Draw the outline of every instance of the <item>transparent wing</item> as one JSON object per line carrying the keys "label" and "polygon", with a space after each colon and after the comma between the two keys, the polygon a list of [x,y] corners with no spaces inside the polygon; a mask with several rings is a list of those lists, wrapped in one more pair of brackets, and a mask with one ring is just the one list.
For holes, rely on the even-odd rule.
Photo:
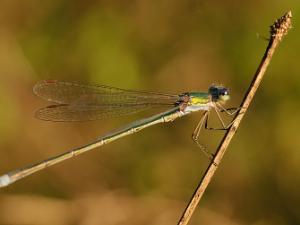
{"label": "transparent wing", "polygon": [[48,80],[37,83],[34,87],[33,91],[36,95],[48,101],[60,104],[88,104],[92,105],[115,104],[132,104],[137,103],[167,105],[173,104],[179,99],[178,95],[165,94],[161,93],[147,92],[126,90],[107,86],[99,85],[87,85],[78,83],[68,82],[64,82],[52,80]]}
{"label": "transparent wing", "polygon": [[36,117],[43,120],[58,121],[81,121],[94,120],[106,118],[122,116],[138,112],[156,106],[174,106],[176,102],[179,98],[178,95],[173,95],[149,92],[131,91],[106,86],[90,85],[86,85],[77,83],[54,81],[42,81],[34,86],[33,90],[36,95],[51,102],[57,103],[56,105],[52,105],[41,109],[36,112]]}
{"label": "transparent wing", "polygon": [[89,107],[79,108],[68,105],[59,104],[61,105],[52,105],[38,110],[35,115],[38,118],[42,120],[53,121],[69,122],[74,121],[86,121],[102,119],[122,116],[127,115],[145,110],[150,107],[145,105],[137,105],[125,107],[112,106],[108,107],[104,106],[105,107]]}

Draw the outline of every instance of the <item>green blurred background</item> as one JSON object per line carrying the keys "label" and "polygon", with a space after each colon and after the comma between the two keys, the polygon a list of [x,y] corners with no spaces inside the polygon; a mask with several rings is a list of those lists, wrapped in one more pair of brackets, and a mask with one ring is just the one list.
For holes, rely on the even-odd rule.
{"label": "green blurred background", "polygon": [[[235,224],[272,225],[300,224],[300,145],[299,118],[300,112],[299,33],[300,2],[295,0],[279,1],[224,1],[170,0],[102,1],[32,0],[22,1],[0,0],[0,174],[41,160],[89,142],[99,136],[128,122],[151,114],[143,113],[122,118],[84,123],[58,123],[39,121],[33,117],[35,110],[48,104],[33,95],[32,87],[38,80],[53,79],[103,84],[122,88],[177,93],[194,90],[205,91],[213,83],[222,84],[230,88],[232,99],[228,106],[238,106],[248,86],[268,43],[262,38],[257,38],[257,34],[268,37],[269,25],[288,10],[292,10],[294,27],[276,51],[264,80],[205,195],[195,213],[190,224]],[[195,114],[169,124],[158,125],[33,175],[6,188],[0,190],[0,224],[17,225],[36,225],[145,224],[176,224],[208,164],[208,160],[192,141],[190,136],[201,114]],[[222,135],[218,132],[204,132],[201,141],[211,150],[215,149]]]}

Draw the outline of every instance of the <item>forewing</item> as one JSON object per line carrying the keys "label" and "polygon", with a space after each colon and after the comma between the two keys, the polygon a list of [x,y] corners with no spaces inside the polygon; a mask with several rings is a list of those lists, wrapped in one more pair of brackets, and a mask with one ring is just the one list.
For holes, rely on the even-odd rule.
{"label": "forewing", "polygon": [[33,90],[36,95],[48,101],[60,104],[79,105],[92,105],[96,106],[107,105],[141,104],[156,105],[173,105],[178,99],[178,95],[164,94],[151,92],[133,91],[99,85],[88,85],[70,82],[64,82],[52,80],[46,80],[38,83],[34,86]]}

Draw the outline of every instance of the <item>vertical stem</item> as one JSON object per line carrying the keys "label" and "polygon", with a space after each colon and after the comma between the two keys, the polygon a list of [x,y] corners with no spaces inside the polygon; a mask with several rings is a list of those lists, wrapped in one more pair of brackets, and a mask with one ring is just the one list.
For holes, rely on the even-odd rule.
{"label": "vertical stem", "polygon": [[229,129],[225,134],[217,150],[214,158],[207,169],[194,193],[180,220],[179,219],[178,225],[186,225],[189,221],[191,217],[203,194],[217,169],[217,165],[220,163],[227,148],[248,108],[259,86],[268,66],[273,55],[275,50],[282,39],[284,35],[286,35],[288,31],[291,27],[291,18],[292,16],[291,11],[289,11],[276,21],[271,27],[269,43],[267,47],[264,55],[260,64],[248,89],[241,104],[241,108],[235,117],[232,125]]}

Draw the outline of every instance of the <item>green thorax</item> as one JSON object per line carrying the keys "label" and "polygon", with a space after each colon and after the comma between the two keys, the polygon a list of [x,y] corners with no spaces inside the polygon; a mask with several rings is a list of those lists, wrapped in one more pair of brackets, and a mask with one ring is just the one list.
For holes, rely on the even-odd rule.
{"label": "green thorax", "polygon": [[209,103],[211,100],[211,95],[209,93],[199,92],[189,92],[188,94],[190,98],[190,102],[189,100],[190,105],[201,105]]}

